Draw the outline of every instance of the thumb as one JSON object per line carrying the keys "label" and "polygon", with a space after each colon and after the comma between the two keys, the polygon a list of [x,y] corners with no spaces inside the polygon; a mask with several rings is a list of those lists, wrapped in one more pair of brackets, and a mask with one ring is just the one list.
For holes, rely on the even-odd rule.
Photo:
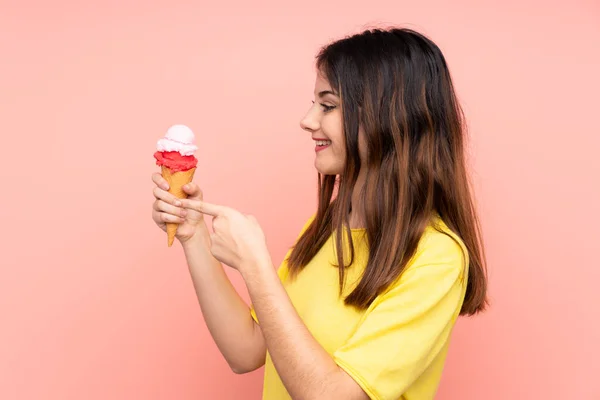
{"label": "thumb", "polygon": [[183,189],[186,194],[187,194],[189,199],[194,200],[203,200],[203,193],[199,186],[192,182],[189,183],[185,185],[184,185],[182,189]]}

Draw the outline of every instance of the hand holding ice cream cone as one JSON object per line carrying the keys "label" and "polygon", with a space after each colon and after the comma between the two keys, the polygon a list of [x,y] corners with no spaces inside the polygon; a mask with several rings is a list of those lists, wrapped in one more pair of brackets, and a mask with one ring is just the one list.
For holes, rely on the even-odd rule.
{"label": "hand holding ice cream cone", "polygon": [[[152,216],[154,221],[163,231],[167,232],[167,228],[168,224],[175,224],[177,228],[176,231],[176,237],[182,244],[186,242],[195,235],[202,234],[208,237],[209,233],[204,220],[203,214],[194,210],[185,210],[179,203],[180,199],[169,192],[169,186],[167,181],[158,173],[152,174],[152,179],[156,186],[153,192],[155,199],[153,206]],[[184,186],[182,190],[186,193],[189,200],[203,200],[202,190],[193,182]]]}
{"label": "hand holding ice cream cone", "polygon": [[[168,238],[168,246],[171,246],[178,231],[178,225],[185,221],[177,218],[183,217],[178,210],[179,215],[170,214],[168,218],[164,214],[170,212],[176,212],[165,205],[175,206],[177,199],[186,199],[189,193],[185,191],[184,186],[192,182],[198,159],[193,155],[197,149],[193,132],[187,127],[183,125],[173,125],[167,132],[164,138],[160,139],[157,144],[157,150],[154,155],[157,165],[161,167],[161,177],[168,185],[168,196],[155,190],[156,199],[153,214],[157,218],[161,219],[165,226]],[[162,181],[152,178],[157,181],[164,185]]]}

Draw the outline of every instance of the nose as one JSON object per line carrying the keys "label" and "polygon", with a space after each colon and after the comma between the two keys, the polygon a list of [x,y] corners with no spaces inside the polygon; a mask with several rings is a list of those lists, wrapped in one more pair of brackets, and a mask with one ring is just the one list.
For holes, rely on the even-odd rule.
{"label": "nose", "polygon": [[320,123],[318,119],[318,111],[313,105],[309,110],[302,120],[300,122],[300,127],[304,130],[312,133],[316,131],[320,128]]}

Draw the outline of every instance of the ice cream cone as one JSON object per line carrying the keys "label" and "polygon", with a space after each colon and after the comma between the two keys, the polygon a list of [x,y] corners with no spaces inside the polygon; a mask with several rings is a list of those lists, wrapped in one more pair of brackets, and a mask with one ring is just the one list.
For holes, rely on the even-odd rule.
{"label": "ice cream cone", "polygon": [[[163,138],[157,141],[157,151],[153,154],[156,160],[156,164],[161,167],[162,172],[162,176],[169,184],[169,192],[177,198],[183,199],[187,198],[187,194],[182,189],[184,185],[192,181],[198,160],[194,155],[198,148],[194,143],[195,136],[192,130],[186,126],[178,124],[170,127]],[[178,227],[178,223],[167,223],[166,228],[168,236],[168,246],[171,247],[175,237]]]}
{"label": "ice cream cone", "polygon": [[[187,194],[183,191],[182,187],[186,184],[192,181],[196,168],[192,168],[188,170],[172,172],[169,168],[163,165],[161,168],[162,170],[162,176],[169,184],[169,188],[168,192],[179,198],[187,198]],[[178,225],[177,223],[166,223],[168,238],[168,246],[171,247],[174,240]]]}

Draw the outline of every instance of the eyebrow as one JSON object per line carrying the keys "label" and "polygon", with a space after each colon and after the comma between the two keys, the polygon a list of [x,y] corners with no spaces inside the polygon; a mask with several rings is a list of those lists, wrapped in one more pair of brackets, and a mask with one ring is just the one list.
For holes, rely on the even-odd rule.
{"label": "eyebrow", "polygon": [[323,97],[328,94],[335,95],[333,96],[340,97],[337,94],[332,91],[328,90],[325,90],[318,93],[318,97]]}

